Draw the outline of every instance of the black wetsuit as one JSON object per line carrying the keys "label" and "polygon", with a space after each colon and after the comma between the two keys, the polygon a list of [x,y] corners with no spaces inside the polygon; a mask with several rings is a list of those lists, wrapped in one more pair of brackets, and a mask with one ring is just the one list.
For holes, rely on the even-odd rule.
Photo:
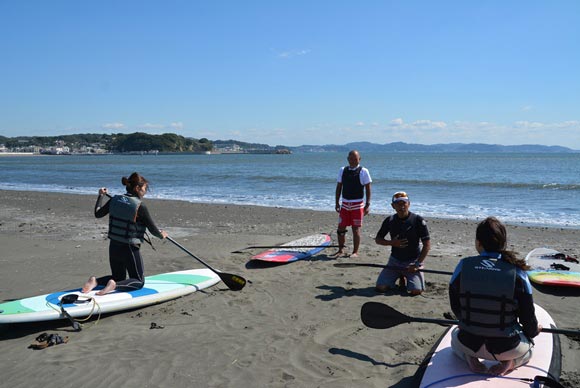
{"label": "black wetsuit", "polygon": [[[140,252],[140,244],[131,244],[110,240],[109,251],[109,259],[112,275],[104,276],[97,279],[97,284],[105,286],[112,278],[116,283],[116,290],[121,291],[131,291],[141,289],[144,284],[144,270],[143,261]],[[162,238],[162,234],[153,221],[145,204],[142,202],[138,209],[136,222],[146,226],[149,231],[157,237]],[[96,218],[101,218],[109,214],[109,210],[110,200],[102,205],[103,196],[99,196],[96,203],[94,213]],[[129,196],[135,196],[131,194],[125,194]]]}

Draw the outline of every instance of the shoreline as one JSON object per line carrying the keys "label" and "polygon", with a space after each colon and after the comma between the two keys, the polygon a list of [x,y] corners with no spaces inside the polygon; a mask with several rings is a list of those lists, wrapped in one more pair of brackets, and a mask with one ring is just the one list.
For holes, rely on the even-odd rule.
{"label": "shoreline", "polygon": [[[195,202],[184,199],[164,198],[155,198],[147,197],[146,201],[158,201],[181,202],[199,205],[218,206],[228,206],[251,207],[271,209],[284,209],[296,211],[300,211],[336,214],[332,211],[323,209],[312,209],[296,207],[287,207],[252,204],[248,205],[244,204],[205,202]],[[502,221],[506,226],[519,227],[526,227],[542,229],[569,230],[575,230],[580,231],[580,225],[576,226],[566,225],[553,225],[521,221],[519,222]],[[4,192],[25,193],[50,194],[67,196],[68,195],[88,196],[91,197],[97,195],[92,193],[73,193],[54,191],[0,189],[0,193]],[[432,220],[455,222],[464,222],[477,224],[483,219],[450,217],[440,216],[436,217],[424,216],[426,218]],[[382,216],[383,218],[393,213],[387,212],[372,213],[373,216]]]}
{"label": "shoreline", "polygon": [[[230,252],[254,245],[276,245],[315,233],[329,233],[336,239],[337,213],[331,212],[257,206],[206,204],[145,198],[147,205],[158,226],[214,268],[243,276],[249,283],[241,292],[230,292],[223,284],[168,302],[132,311],[105,316],[86,323],[83,332],[70,332],[66,320],[44,324],[0,326],[0,338],[4,348],[0,369],[8,387],[38,386],[55,387],[67,386],[72,381],[92,381],[96,387],[123,386],[221,387],[248,386],[273,387],[412,387],[411,380],[419,365],[445,329],[433,324],[402,325],[386,330],[371,330],[360,323],[360,306],[370,300],[386,303],[411,316],[441,318],[450,310],[447,298],[448,275],[426,274],[427,290],[421,297],[410,297],[395,291],[382,296],[373,292],[378,269],[361,268],[337,269],[332,263],[353,261],[385,264],[389,249],[376,245],[372,239],[386,215],[372,214],[365,217],[359,259],[330,259],[333,250],[325,251],[311,259],[279,266],[255,266],[248,259],[259,251]],[[107,219],[94,219],[93,212],[96,195],[0,190],[0,243],[2,247],[0,282],[0,299],[4,301],[81,286],[88,276],[108,273]],[[427,218],[432,241],[431,250],[425,268],[452,271],[461,257],[473,255],[476,221]],[[575,257],[580,257],[580,230],[556,228],[507,225],[509,248],[523,256],[532,249],[541,246],[550,246]],[[580,291],[560,288],[547,290],[534,288],[534,300],[548,310],[559,328],[577,328],[577,314],[580,309]],[[203,267],[173,246],[154,238],[155,251],[146,246],[142,248],[146,275]],[[560,335],[562,347],[562,380],[567,387],[580,386],[580,374],[576,371],[580,358],[578,341]],[[42,332],[57,333],[71,337],[69,343],[34,352],[26,347]],[[152,322],[164,326],[164,330],[150,330]],[[348,230],[346,246],[352,246],[352,233]],[[91,364],[88,368],[75,367],[80,362]],[[55,367],[65,373],[54,373]]]}

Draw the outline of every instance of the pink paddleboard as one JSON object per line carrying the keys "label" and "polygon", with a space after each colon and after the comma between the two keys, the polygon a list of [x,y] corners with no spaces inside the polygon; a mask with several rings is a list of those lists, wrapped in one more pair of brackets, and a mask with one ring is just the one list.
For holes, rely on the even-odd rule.
{"label": "pink paddleboard", "polygon": [[[561,370],[561,361],[560,342],[557,334],[541,332],[534,340],[535,344],[531,360],[526,364],[516,369],[505,376],[498,376],[475,374],[469,369],[465,361],[456,356],[451,348],[451,334],[455,325],[445,332],[435,349],[423,363],[416,376],[421,380],[419,388],[472,387],[515,388],[532,386],[530,381],[523,381],[519,379],[532,379],[536,376],[546,376],[558,381]],[[540,324],[546,328],[555,328],[555,323],[548,313],[536,303],[535,308],[536,316]],[[483,361],[489,366],[497,362]]]}

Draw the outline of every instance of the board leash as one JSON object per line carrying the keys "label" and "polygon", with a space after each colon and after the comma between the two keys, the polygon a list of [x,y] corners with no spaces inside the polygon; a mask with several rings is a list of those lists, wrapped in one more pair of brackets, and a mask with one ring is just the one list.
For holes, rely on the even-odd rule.
{"label": "board leash", "polygon": [[[95,308],[97,308],[97,319],[94,324],[95,326],[99,322],[102,314],[100,306],[94,298],[80,295],[76,294],[66,294],[68,295],[63,295],[59,301],[58,305],[60,309],[55,308],[52,303],[47,301],[46,305],[61,314],[62,316],[70,321],[72,326],[75,331],[81,331],[83,328],[82,324],[86,322],[92,318],[95,312]],[[82,319],[76,319],[71,316],[66,310],[63,305],[63,299],[69,298],[66,302],[66,304],[71,304],[77,301],[80,296],[88,298],[80,303],[93,303],[91,310],[87,317]]]}

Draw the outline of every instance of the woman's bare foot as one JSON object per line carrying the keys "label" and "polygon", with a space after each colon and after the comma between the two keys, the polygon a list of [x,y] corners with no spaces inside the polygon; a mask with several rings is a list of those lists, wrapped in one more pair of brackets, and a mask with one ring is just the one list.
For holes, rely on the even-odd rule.
{"label": "woman's bare foot", "polygon": [[499,363],[493,366],[489,369],[489,373],[495,375],[505,375],[512,371],[515,367],[515,364],[514,360],[509,360],[505,361],[502,361]]}
{"label": "woman's bare foot", "polygon": [[82,293],[87,293],[94,289],[97,285],[97,282],[95,277],[93,276],[91,276],[82,288]]}
{"label": "woman's bare foot", "polygon": [[110,280],[109,280],[107,284],[103,289],[96,292],[96,295],[104,295],[113,291],[116,287],[116,282],[112,279]]}
{"label": "woman's bare foot", "polygon": [[488,372],[487,368],[478,358],[469,356],[466,355],[466,360],[469,367],[472,372],[477,373],[486,373]]}

